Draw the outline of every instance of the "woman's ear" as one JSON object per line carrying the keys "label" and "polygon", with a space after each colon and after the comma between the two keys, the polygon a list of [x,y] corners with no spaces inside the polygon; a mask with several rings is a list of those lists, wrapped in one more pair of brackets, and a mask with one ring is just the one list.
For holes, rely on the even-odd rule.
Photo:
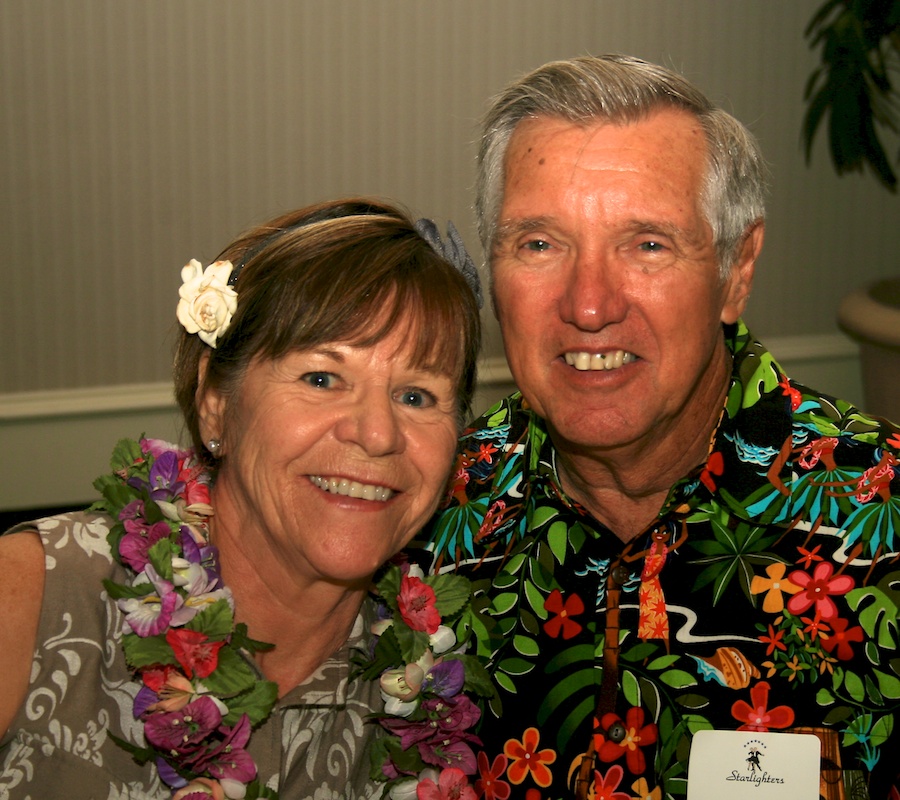
{"label": "woman's ear", "polygon": [[195,402],[198,415],[198,426],[203,442],[207,443],[211,440],[216,440],[220,442],[220,447],[214,455],[219,456],[224,455],[224,422],[226,402],[224,396],[218,389],[208,386],[207,377],[210,355],[208,351],[202,354],[198,366],[198,386],[195,397]]}

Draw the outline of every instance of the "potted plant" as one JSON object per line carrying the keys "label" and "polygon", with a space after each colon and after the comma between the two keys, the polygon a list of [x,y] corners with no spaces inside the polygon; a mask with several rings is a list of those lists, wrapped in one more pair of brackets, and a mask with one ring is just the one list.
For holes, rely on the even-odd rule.
{"label": "potted plant", "polygon": [[[821,48],[821,64],[811,75],[804,94],[807,106],[802,133],[808,162],[816,132],[825,122],[830,153],[837,175],[868,169],[888,191],[897,193],[896,155],[888,154],[879,136],[879,131],[897,135],[900,92],[893,81],[900,73],[900,0],[826,0],[813,16],[805,32],[812,48]],[[900,277],[879,281],[854,292],[842,300],[838,313],[838,325],[859,344],[866,410],[900,421]]]}

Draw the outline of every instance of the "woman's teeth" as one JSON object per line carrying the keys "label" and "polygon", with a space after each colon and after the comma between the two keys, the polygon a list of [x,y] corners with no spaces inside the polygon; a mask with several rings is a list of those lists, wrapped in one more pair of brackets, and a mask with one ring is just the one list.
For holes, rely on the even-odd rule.
{"label": "woman's teeth", "polygon": [[394,494],[393,490],[386,487],[362,483],[345,479],[332,478],[316,476],[310,476],[311,482],[319,488],[332,493],[360,499],[383,502],[389,500]]}
{"label": "woman's teeth", "polygon": [[573,352],[565,352],[564,357],[567,364],[580,371],[613,370],[636,360],[636,356],[623,350],[618,350],[605,353]]}

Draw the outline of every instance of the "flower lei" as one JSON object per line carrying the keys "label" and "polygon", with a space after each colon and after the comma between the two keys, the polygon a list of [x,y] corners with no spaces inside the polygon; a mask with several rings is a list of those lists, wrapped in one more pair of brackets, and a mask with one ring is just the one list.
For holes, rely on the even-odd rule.
{"label": "flower lei", "polygon": [[[134,699],[133,716],[144,723],[144,748],[108,734],[140,764],[153,761],[163,782],[173,790],[172,800],[279,798],[276,792],[260,784],[255,763],[246,748],[252,729],[267,718],[277,699],[277,684],[261,680],[239,652],[256,653],[272,646],[250,639],[245,624],[235,622],[232,592],[222,584],[216,548],[209,543],[210,476],[189,451],[157,439],[120,440],[111,459],[112,472],[93,482],[103,498],[90,508],[108,514],[116,521],[108,536],[113,557],[129,572],[125,584],[104,580],[104,587],[124,615],[122,644],[126,661],[141,686]],[[393,799],[441,797],[449,791],[464,799],[476,797],[466,778],[477,771],[471,744],[481,743],[471,731],[482,711],[463,691],[490,699],[496,690],[478,658],[464,652],[472,628],[471,589],[467,579],[453,575],[425,576],[416,565],[390,566],[377,585],[380,602],[371,659],[359,665],[358,675],[379,680],[385,703],[385,713],[374,715],[384,732],[372,751],[372,778],[385,783]]]}
{"label": "flower lei", "polygon": [[122,645],[126,659],[141,685],[134,699],[134,716],[144,723],[145,748],[110,735],[117,744],[131,753],[139,764],[154,761],[161,779],[173,790],[173,800],[277,798],[277,794],[259,784],[255,762],[245,749],[252,729],[268,716],[277,698],[277,684],[260,680],[239,651],[256,652],[271,646],[249,639],[245,624],[235,623],[232,594],[221,582],[216,548],[208,543],[208,521],[213,512],[209,502],[209,475],[190,453],[160,440],[142,438],[140,442],[121,440],[115,448],[111,462],[113,474],[100,477],[93,484],[104,498],[90,508],[111,515],[116,521],[108,536],[113,556],[130,573],[126,584],[104,581],[105,588],[124,614]]}
{"label": "flower lei", "polygon": [[466,777],[477,773],[476,759],[470,745],[481,743],[471,730],[481,718],[481,708],[465,692],[487,699],[494,697],[495,687],[478,657],[464,653],[472,631],[471,587],[467,578],[448,574],[425,577],[418,565],[391,566],[377,584],[380,618],[371,629],[377,637],[370,660],[360,665],[362,677],[379,680],[385,704],[384,714],[374,715],[386,735],[377,740],[371,752],[373,779],[386,782],[392,800],[436,800],[449,796],[475,800],[476,796]]}

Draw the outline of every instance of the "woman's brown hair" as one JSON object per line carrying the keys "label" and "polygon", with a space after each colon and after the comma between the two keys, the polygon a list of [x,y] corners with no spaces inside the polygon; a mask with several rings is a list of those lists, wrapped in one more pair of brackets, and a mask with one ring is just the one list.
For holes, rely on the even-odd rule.
{"label": "woman's brown hair", "polygon": [[[174,369],[175,393],[196,452],[210,467],[214,464],[199,431],[198,402],[203,392],[213,388],[233,398],[251,361],[256,358],[276,359],[291,351],[308,349],[331,341],[365,347],[377,344],[402,324],[413,338],[412,367],[437,369],[456,380],[460,422],[468,412],[476,382],[476,364],[480,341],[480,319],[475,295],[457,269],[437,253],[416,230],[410,217],[401,209],[383,201],[355,198],[313,205],[282,216],[245,233],[223,250],[217,259],[235,263],[231,281],[238,295],[237,307],[228,329],[213,348],[183,330],[177,346]],[[201,363],[206,358],[201,381]]]}

